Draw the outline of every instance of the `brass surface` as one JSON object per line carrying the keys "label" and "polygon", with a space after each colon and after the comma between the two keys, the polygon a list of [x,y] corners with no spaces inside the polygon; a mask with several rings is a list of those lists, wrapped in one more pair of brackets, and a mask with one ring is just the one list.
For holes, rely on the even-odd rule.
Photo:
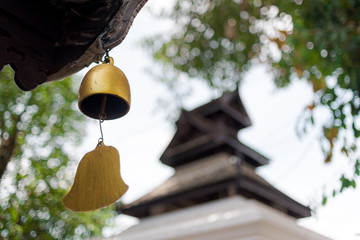
{"label": "brass surface", "polygon": [[123,180],[120,173],[120,159],[118,151],[113,147],[104,145],[102,141],[94,150],[86,154],[81,160],[77,169],[73,185],[70,190],[63,199],[63,205],[67,208],[73,211],[91,211],[108,206],[123,196],[128,189],[128,185]]}
{"label": "brass surface", "polygon": [[101,112],[102,104],[106,95],[106,104],[105,108],[106,120],[119,118],[127,114],[130,108],[131,97],[130,88],[127,78],[121,70],[113,65],[114,63],[111,57],[109,59],[109,64],[106,63],[100,64],[92,68],[84,77],[80,86],[78,97],[78,104],[80,111],[89,117],[96,119],[98,119]]}

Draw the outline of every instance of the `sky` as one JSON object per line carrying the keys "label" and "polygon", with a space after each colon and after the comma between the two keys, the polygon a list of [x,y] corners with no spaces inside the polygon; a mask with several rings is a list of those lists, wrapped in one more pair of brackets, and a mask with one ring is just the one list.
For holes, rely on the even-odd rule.
{"label": "sky", "polygon": [[[335,198],[329,199],[326,206],[320,206],[323,191],[338,186],[341,169],[350,168],[347,160],[340,157],[328,165],[323,162],[324,157],[321,152],[318,139],[320,132],[320,127],[314,127],[306,135],[298,136],[296,129],[306,106],[310,104],[313,94],[311,86],[303,82],[295,82],[285,89],[276,89],[263,67],[259,66],[248,73],[240,87],[240,96],[252,121],[252,126],[239,132],[240,141],[269,158],[270,165],[258,168],[258,173],[280,190],[301,203],[315,209],[313,216],[299,221],[300,225],[336,240],[360,240],[360,221],[358,216],[360,212],[360,190],[348,190]],[[163,96],[170,96],[166,88],[149,74],[147,69],[157,68],[147,51],[140,47],[140,40],[147,36],[151,36],[157,33],[165,34],[171,30],[172,23],[154,18],[150,10],[155,11],[169,3],[158,0],[152,0],[140,11],[124,41],[109,53],[114,59],[114,64],[122,70],[128,78],[131,88],[132,99],[130,112],[123,118],[103,122],[104,144],[116,147],[120,153],[121,173],[124,180],[129,186],[129,191],[123,196],[123,201],[128,203],[140,197],[150,191],[171,176],[174,170],[160,163],[159,158],[172,138],[176,130],[172,122],[168,120],[164,108],[160,106],[159,99]],[[197,81],[191,84],[197,95],[184,102],[185,107],[190,110],[211,100],[216,94]],[[88,136],[79,153],[80,156],[94,149],[100,136],[98,122],[91,119],[87,131]],[[105,235],[116,233],[137,221],[129,217],[119,216],[116,221],[119,228],[115,231],[104,231]],[[328,114],[324,111],[320,111],[316,114],[319,122],[326,121]],[[89,68],[82,71],[79,76],[85,73]]]}

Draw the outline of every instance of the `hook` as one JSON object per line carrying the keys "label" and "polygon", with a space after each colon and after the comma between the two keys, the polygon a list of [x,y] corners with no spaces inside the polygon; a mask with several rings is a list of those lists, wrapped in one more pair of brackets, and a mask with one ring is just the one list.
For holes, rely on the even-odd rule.
{"label": "hook", "polygon": [[106,48],[104,59],[103,63],[104,62],[108,64],[110,63],[109,56],[109,51],[111,50],[107,49]]}

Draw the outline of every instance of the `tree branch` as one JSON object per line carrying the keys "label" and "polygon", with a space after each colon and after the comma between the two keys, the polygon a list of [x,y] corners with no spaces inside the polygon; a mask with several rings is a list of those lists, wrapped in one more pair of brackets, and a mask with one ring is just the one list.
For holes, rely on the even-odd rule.
{"label": "tree branch", "polygon": [[17,128],[15,128],[13,133],[9,136],[9,138],[5,140],[3,137],[0,146],[0,182],[1,180],[3,175],[6,169],[6,168],[12,157],[17,144],[17,138],[18,132]]}

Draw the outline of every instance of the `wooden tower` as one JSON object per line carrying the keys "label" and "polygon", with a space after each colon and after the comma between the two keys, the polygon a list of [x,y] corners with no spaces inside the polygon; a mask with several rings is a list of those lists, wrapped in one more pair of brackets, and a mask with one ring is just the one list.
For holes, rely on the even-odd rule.
{"label": "wooden tower", "polygon": [[239,141],[237,135],[238,131],[250,126],[251,122],[239,96],[237,92],[227,93],[221,97],[192,111],[183,111],[177,123],[177,131],[161,157],[161,162],[175,169],[174,175],[152,191],[134,202],[120,206],[117,210],[121,213],[139,218],[140,223],[111,238],[113,240],[212,240],[247,240],[251,239],[272,240],[329,240],[327,238],[300,226],[296,224],[297,219],[307,217],[311,215],[310,209],[289,197],[274,187],[256,173],[256,168],[269,163],[268,159]]}
{"label": "wooden tower", "polygon": [[310,209],[287,196],[275,188],[256,173],[256,168],[269,163],[268,159],[239,141],[237,137],[238,131],[250,126],[251,122],[237,91],[236,92],[226,93],[221,97],[191,111],[183,111],[177,123],[177,130],[173,138],[161,157],[161,162],[175,169],[175,174],[161,185],[148,194],[129,204],[123,205],[119,208],[119,212],[139,218],[151,216],[235,195],[240,195],[250,199],[255,199],[295,218],[301,218],[311,216]]}

